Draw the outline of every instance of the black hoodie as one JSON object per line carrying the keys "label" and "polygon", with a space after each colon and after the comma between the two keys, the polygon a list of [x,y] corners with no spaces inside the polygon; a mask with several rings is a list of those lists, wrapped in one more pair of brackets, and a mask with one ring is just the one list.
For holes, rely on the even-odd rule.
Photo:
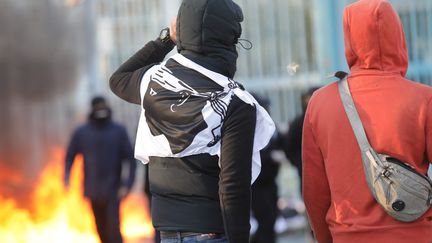
{"label": "black hoodie", "polygon": [[[249,243],[249,228],[251,164],[256,115],[255,108],[245,103],[237,97],[233,97],[222,127],[221,158],[204,154],[178,158],[151,157],[149,166],[150,188],[152,195],[152,213],[153,223],[159,231],[189,231],[205,233],[225,233],[230,243]],[[177,48],[180,53],[205,68],[232,78],[236,70],[237,51],[235,46],[241,34],[240,22],[244,19],[240,7],[230,0],[183,0],[177,18]],[[164,43],[159,39],[148,43],[117,70],[110,79],[110,85],[113,92],[124,100],[141,105],[140,86],[142,77],[152,66],[160,63],[168,52],[174,47],[174,43]],[[171,70],[176,70],[175,75],[192,87],[211,87],[212,82],[170,59],[167,64]],[[156,104],[144,102],[143,106],[158,107]]]}
{"label": "black hoodie", "polygon": [[230,0],[188,0],[183,1],[178,13],[177,26],[177,48],[180,53],[211,70],[216,71],[232,78],[236,71],[236,63],[238,55],[236,49],[236,45],[240,36],[242,31],[240,23],[243,21],[243,14],[241,9],[237,4]]}

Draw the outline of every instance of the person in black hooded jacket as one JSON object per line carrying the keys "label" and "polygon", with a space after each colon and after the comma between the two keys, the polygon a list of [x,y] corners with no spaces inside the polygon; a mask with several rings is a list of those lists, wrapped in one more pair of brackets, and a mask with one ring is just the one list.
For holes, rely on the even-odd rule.
{"label": "person in black hooded jacket", "polygon": [[[208,241],[214,242],[249,243],[249,226],[250,212],[251,182],[258,176],[254,171],[255,154],[266,145],[274,131],[274,125],[270,118],[265,127],[257,124],[267,119],[257,119],[258,116],[264,116],[261,107],[244,91],[239,90],[243,87],[232,80],[236,70],[237,53],[236,45],[241,34],[241,24],[243,15],[240,7],[231,0],[183,0],[179,9],[176,21],[171,22],[171,28],[162,30],[158,39],[148,43],[115,71],[110,80],[110,88],[116,95],[129,102],[141,105],[142,111],[135,149],[135,156],[141,160],[149,162],[149,181],[152,198],[152,221],[156,229],[161,232],[162,242],[204,242]],[[220,125],[214,127],[210,118],[205,117],[209,109],[220,116]],[[176,46],[181,59],[171,58],[161,64],[167,54]],[[255,140],[256,129],[267,130],[266,137]],[[210,76],[218,77],[228,84],[226,88],[211,80]],[[200,142],[209,134],[213,139],[204,145]],[[166,145],[167,149],[159,148]]]}
{"label": "person in black hooded jacket", "polygon": [[[74,132],[69,143],[65,157],[64,186],[68,189],[71,170],[76,156],[80,154],[83,158],[84,162],[83,166],[84,178],[83,184],[84,188],[84,196],[89,199],[94,217],[98,234],[102,243],[119,243],[123,242],[122,236],[120,230],[120,217],[119,213],[121,200],[124,199],[131,189],[135,178],[136,162],[133,156],[133,150],[125,127],[111,119],[111,109],[105,99],[100,96],[95,96],[91,102],[91,113],[90,111],[88,122],[78,127]],[[123,167],[128,169],[125,175]],[[127,178],[123,177],[127,174]]]}
{"label": "person in black hooded jacket", "polygon": [[283,149],[287,158],[288,158],[291,163],[297,170],[299,178],[299,189],[300,195],[302,192],[302,160],[301,155],[302,143],[302,139],[303,123],[307,107],[310,99],[315,91],[319,89],[319,87],[311,87],[303,93],[301,97],[302,113],[295,117],[291,123],[289,124],[289,128],[288,133],[284,136],[283,140]]}

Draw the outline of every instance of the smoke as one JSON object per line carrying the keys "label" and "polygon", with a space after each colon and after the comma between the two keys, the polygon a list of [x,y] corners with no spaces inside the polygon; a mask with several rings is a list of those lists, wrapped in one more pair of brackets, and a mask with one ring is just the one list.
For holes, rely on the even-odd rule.
{"label": "smoke", "polygon": [[[68,110],[71,106],[69,102],[80,78],[86,71],[88,65],[85,60],[86,50],[85,28],[86,22],[84,6],[72,8],[65,6],[63,0],[1,0],[0,5],[0,130],[0,173],[7,171],[19,172],[25,179],[31,181],[38,173],[47,155],[47,148],[59,141],[64,141],[64,131],[68,124]],[[4,182],[1,178],[5,178],[0,175],[0,195],[7,189],[7,184],[15,183],[10,181]]]}
{"label": "smoke", "polygon": [[82,13],[76,9],[65,7],[61,1],[45,0],[32,1],[18,0],[2,0],[0,4],[0,47],[1,51],[0,62],[0,73],[3,77],[0,83],[0,97],[18,96],[27,99],[44,99],[49,98],[53,95],[65,92],[70,89],[76,79],[80,67],[79,61],[83,54],[82,19],[78,16]]}

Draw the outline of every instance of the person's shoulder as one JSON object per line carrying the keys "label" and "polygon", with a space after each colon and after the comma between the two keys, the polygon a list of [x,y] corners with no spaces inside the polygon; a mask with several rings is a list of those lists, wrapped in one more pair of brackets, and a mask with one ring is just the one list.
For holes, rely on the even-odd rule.
{"label": "person's shoulder", "polygon": [[88,123],[83,123],[85,124],[82,124],[77,127],[73,130],[72,135],[77,138],[85,136],[91,128],[90,127]]}
{"label": "person's shoulder", "polygon": [[235,94],[233,94],[227,108],[226,115],[226,119],[231,119],[229,120],[235,119],[241,117],[248,117],[255,116],[256,114],[256,107],[254,104],[244,100]]}
{"label": "person's shoulder", "polygon": [[247,109],[245,110],[255,111],[256,109],[255,105],[253,104],[252,100],[248,101],[243,99],[236,94],[233,94],[229,106],[231,110],[235,110],[236,109],[240,110]]}
{"label": "person's shoulder", "polygon": [[90,125],[89,123],[85,123],[80,125],[75,129],[75,133],[80,133],[84,132],[92,127]]}
{"label": "person's shoulder", "polygon": [[338,92],[338,81],[337,81],[326,85],[320,88],[313,93],[310,99],[308,107],[309,106],[315,106],[315,104],[320,104],[330,102],[334,100],[337,96]]}
{"label": "person's shoulder", "polygon": [[419,95],[424,95],[430,97],[432,97],[432,87],[422,83],[413,81],[408,79],[404,79],[406,80],[408,85],[409,85],[414,89],[419,92],[420,92]]}
{"label": "person's shoulder", "polygon": [[429,86],[422,83],[403,78],[398,84],[397,90],[398,90],[400,94],[414,105],[415,104],[422,106],[432,104],[432,87]]}
{"label": "person's shoulder", "polygon": [[338,87],[338,82],[340,81],[336,81],[331,83],[330,83],[318,89],[313,93],[312,97],[320,97],[320,98],[324,97],[328,95],[333,95],[334,92],[337,91]]}
{"label": "person's shoulder", "polygon": [[110,127],[111,125],[112,127],[120,130],[124,130],[126,129],[125,125],[124,125],[120,123],[115,121],[111,121],[110,123]]}
{"label": "person's shoulder", "polygon": [[115,130],[122,133],[127,133],[127,129],[126,126],[118,122],[111,121],[110,125],[111,129]]}

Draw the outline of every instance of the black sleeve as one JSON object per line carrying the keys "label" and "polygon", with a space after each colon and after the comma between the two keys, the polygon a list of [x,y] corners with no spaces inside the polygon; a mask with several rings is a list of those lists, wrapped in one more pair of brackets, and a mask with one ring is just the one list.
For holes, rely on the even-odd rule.
{"label": "black sleeve", "polygon": [[286,135],[284,139],[283,145],[283,149],[287,158],[291,161],[290,162],[297,166],[296,164],[298,159],[296,158],[300,156],[301,148],[302,126],[303,120],[303,116],[299,117],[296,117],[291,123],[289,127],[288,133]]}
{"label": "black sleeve", "polygon": [[145,72],[154,65],[162,62],[166,55],[173,49],[174,45],[172,41],[165,43],[158,39],[157,40],[148,42],[145,46],[136,53],[118,68],[113,74],[110,79],[110,87],[113,93],[114,93],[119,97],[131,103],[140,104],[141,99],[140,94],[140,86],[141,80]]}
{"label": "black sleeve", "polygon": [[238,97],[234,96],[230,104],[222,130],[221,150],[220,165],[221,169],[220,174],[219,191],[220,201],[225,230],[229,242],[240,243],[249,243],[250,219],[250,212],[251,194],[250,190],[251,184],[251,170],[254,134],[256,121],[256,108],[241,101]]}

